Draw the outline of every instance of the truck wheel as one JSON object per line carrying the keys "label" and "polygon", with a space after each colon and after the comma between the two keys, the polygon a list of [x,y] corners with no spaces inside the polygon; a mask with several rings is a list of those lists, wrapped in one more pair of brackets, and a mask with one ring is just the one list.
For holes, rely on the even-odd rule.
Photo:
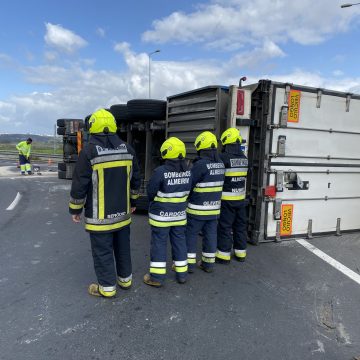
{"label": "truck wheel", "polygon": [[58,178],[61,179],[66,179],[66,171],[64,171],[58,170]]}
{"label": "truck wheel", "polygon": [[66,171],[66,164],[64,163],[58,163],[58,170],[61,171]]}
{"label": "truck wheel", "polygon": [[109,110],[110,113],[114,116],[118,126],[123,123],[126,123],[130,121],[131,119],[128,109],[127,105],[125,104],[115,104],[117,105],[112,105]]}
{"label": "truck wheel", "polygon": [[161,100],[141,99],[136,99],[134,100],[129,100],[127,104],[128,111],[130,116],[135,120],[165,120],[166,116],[166,101]]}
{"label": "truck wheel", "polygon": [[57,122],[57,126],[60,127],[65,127],[65,119],[58,119]]}
{"label": "truck wheel", "polygon": [[58,127],[57,130],[57,134],[59,135],[63,135],[61,136],[65,135],[66,131],[66,128],[64,127]]}

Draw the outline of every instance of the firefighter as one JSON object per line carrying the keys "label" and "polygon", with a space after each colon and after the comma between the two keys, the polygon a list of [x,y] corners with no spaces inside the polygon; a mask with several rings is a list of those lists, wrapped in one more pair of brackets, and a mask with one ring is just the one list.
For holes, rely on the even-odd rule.
{"label": "firefighter", "polygon": [[26,171],[31,176],[32,172],[30,161],[31,147],[32,143],[32,139],[30,138],[29,138],[25,141],[19,142],[16,146],[16,148],[19,152],[19,162],[21,171],[21,175],[25,175]]}
{"label": "firefighter", "polygon": [[91,136],[89,142],[79,154],[79,158],[74,171],[70,196],[69,210],[75,223],[80,223],[80,214],[85,206],[85,230],[90,233],[90,238],[95,271],[98,283],[90,284],[88,291],[90,295],[110,298],[116,296],[116,283],[123,289],[129,289],[132,284],[132,267],[130,249],[130,233],[131,213],[136,209],[136,200],[140,186],[140,173],[135,153],[133,149],[116,135],[117,126],[113,115],[103,108],[93,113],[89,121],[89,131]]}
{"label": "firefighter", "polygon": [[231,259],[231,250],[234,249],[234,257],[239,261],[245,261],[246,256],[247,238],[247,217],[245,200],[246,182],[248,167],[248,161],[241,148],[242,138],[238,129],[234,128],[228,128],[221,136],[221,140],[223,147],[223,151],[220,156],[225,165],[225,177],[221,201],[221,213],[218,225],[218,233],[217,231],[218,242],[216,256],[216,262],[223,263],[229,263]]}
{"label": "firefighter", "polygon": [[192,177],[192,190],[189,196],[187,209],[188,221],[186,231],[188,266],[188,272],[193,272],[195,267],[196,261],[197,238],[200,232],[203,232],[202,257],[198,264],[199,267],[206,272],[212,272],[214,267],[217,242],[217,220],[220,214],[221,200],[222,191],[224,180],[225,167],[217,152],[217,140],[215,135],[206,130],[197,137],[194,144],[199,156],[194,161],[191,171]]}
{"label": "firefighter", "polygon": [[173,267],[176,273],[176,278],[179,283],[185,283],[187,278],[187,253],[185,233],[186,225],[186,214],[187,198],[190,192],[191,186],[191,173],[185,161],[186,152],[185,145],[182,141],[175,137],[171,137],[162,144],[160,151],[162,157],[165,161],[163,165],[156,168],[148,184],[147,191],[150,204],[149,207],[149,222],[151,226],[151,245],[150,252],[151,260],[149,273],[144,275],[144,283],[151,286],[158,287],[163,285],[166,275],[166,250],[168,238],[170,238],[172,251]]}

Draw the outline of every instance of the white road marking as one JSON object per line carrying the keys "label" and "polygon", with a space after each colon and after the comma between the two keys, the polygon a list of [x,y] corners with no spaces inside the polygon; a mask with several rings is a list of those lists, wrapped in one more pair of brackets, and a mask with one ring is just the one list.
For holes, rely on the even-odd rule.
{"label": "white road marking", "polygon": [[307,249],[314,254],[320,258],[351,279],[360,285],[360,275],[345,266],[322,251],[314,246],[304,239],[298,239],[300,240],[296,240],[296,241]]}
{"label": "white road marking", "polygon": [[8,206],[9,207],[5,209],[8,211],[10,211],[14,209],[17,205],[21,199],[22,195],[18,192],[15,198],[12,203]]}

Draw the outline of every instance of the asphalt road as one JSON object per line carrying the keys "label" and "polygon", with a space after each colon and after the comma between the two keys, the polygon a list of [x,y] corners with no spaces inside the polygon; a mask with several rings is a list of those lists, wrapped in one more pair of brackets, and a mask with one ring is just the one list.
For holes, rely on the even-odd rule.
{"label": "asphalt road", "polygon": [[[134,276],[134,287],[129,291],[119,290],[116,298],[112,300],[92,297],[87,294],[87,285],[95,279],[88,236],[81,225],[72,224],[67,209],[70,182],[50,177],[33,177],[29,179],[0,179],[0,358],[5,360],[74,359],[253,359],[311,359],[344,360],[360,356],[360,329],[359,312],[360,286],[294,241],[250,247],[247,263],[232,262],[229,266],[217,265],[215,273],[207,274],[199,270],[190,276],[189,282],[184,285],[177,284],[171,271],[165,287],[160,289],[151,288],[142,283],[142,277],[148,268],[150,232],[145,215],[134,215],[131,229]],[[310,242],[358,273],[360,264],[360,235],[314,239]],[[18,191],[23,195],[13,211],[5,210],[14,199]]]}

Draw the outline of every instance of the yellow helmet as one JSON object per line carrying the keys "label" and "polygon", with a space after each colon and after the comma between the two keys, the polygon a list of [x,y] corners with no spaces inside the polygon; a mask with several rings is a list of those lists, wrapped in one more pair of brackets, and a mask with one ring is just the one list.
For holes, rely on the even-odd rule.
{"label": "yellow helmet", "polygon": [[186,156],[186,148],[184,143],[179,139],[175,137],[171,137],[165,141],[162,145],[160,149],[161,155],[163,159],[172,159],[185,158]]}
{"label": "yellow helmet", "polygon": [[208,131],[204,131],[206,132],[202,132],[196,139],[194,144],[197,151],[205,149],[217,148],[217,141],[216,136],[212,133]]}
{"label": "yellow helmet", "polygon": [[89,130],[90,134],[105,133],[103,132],[112,133],[116,133],[117,127],[116,122],[114,117],[111,113],[106,110],[102,109],[98,110],[92,114],[89,120]]}
{"label": "yellow helmet", "polygon": [[239,130],[235,128],[229,128],[223,132],[221,136],[221,139],[222,145],[232,144],[237,143],[241,144],[242,142],[242,138]]}

